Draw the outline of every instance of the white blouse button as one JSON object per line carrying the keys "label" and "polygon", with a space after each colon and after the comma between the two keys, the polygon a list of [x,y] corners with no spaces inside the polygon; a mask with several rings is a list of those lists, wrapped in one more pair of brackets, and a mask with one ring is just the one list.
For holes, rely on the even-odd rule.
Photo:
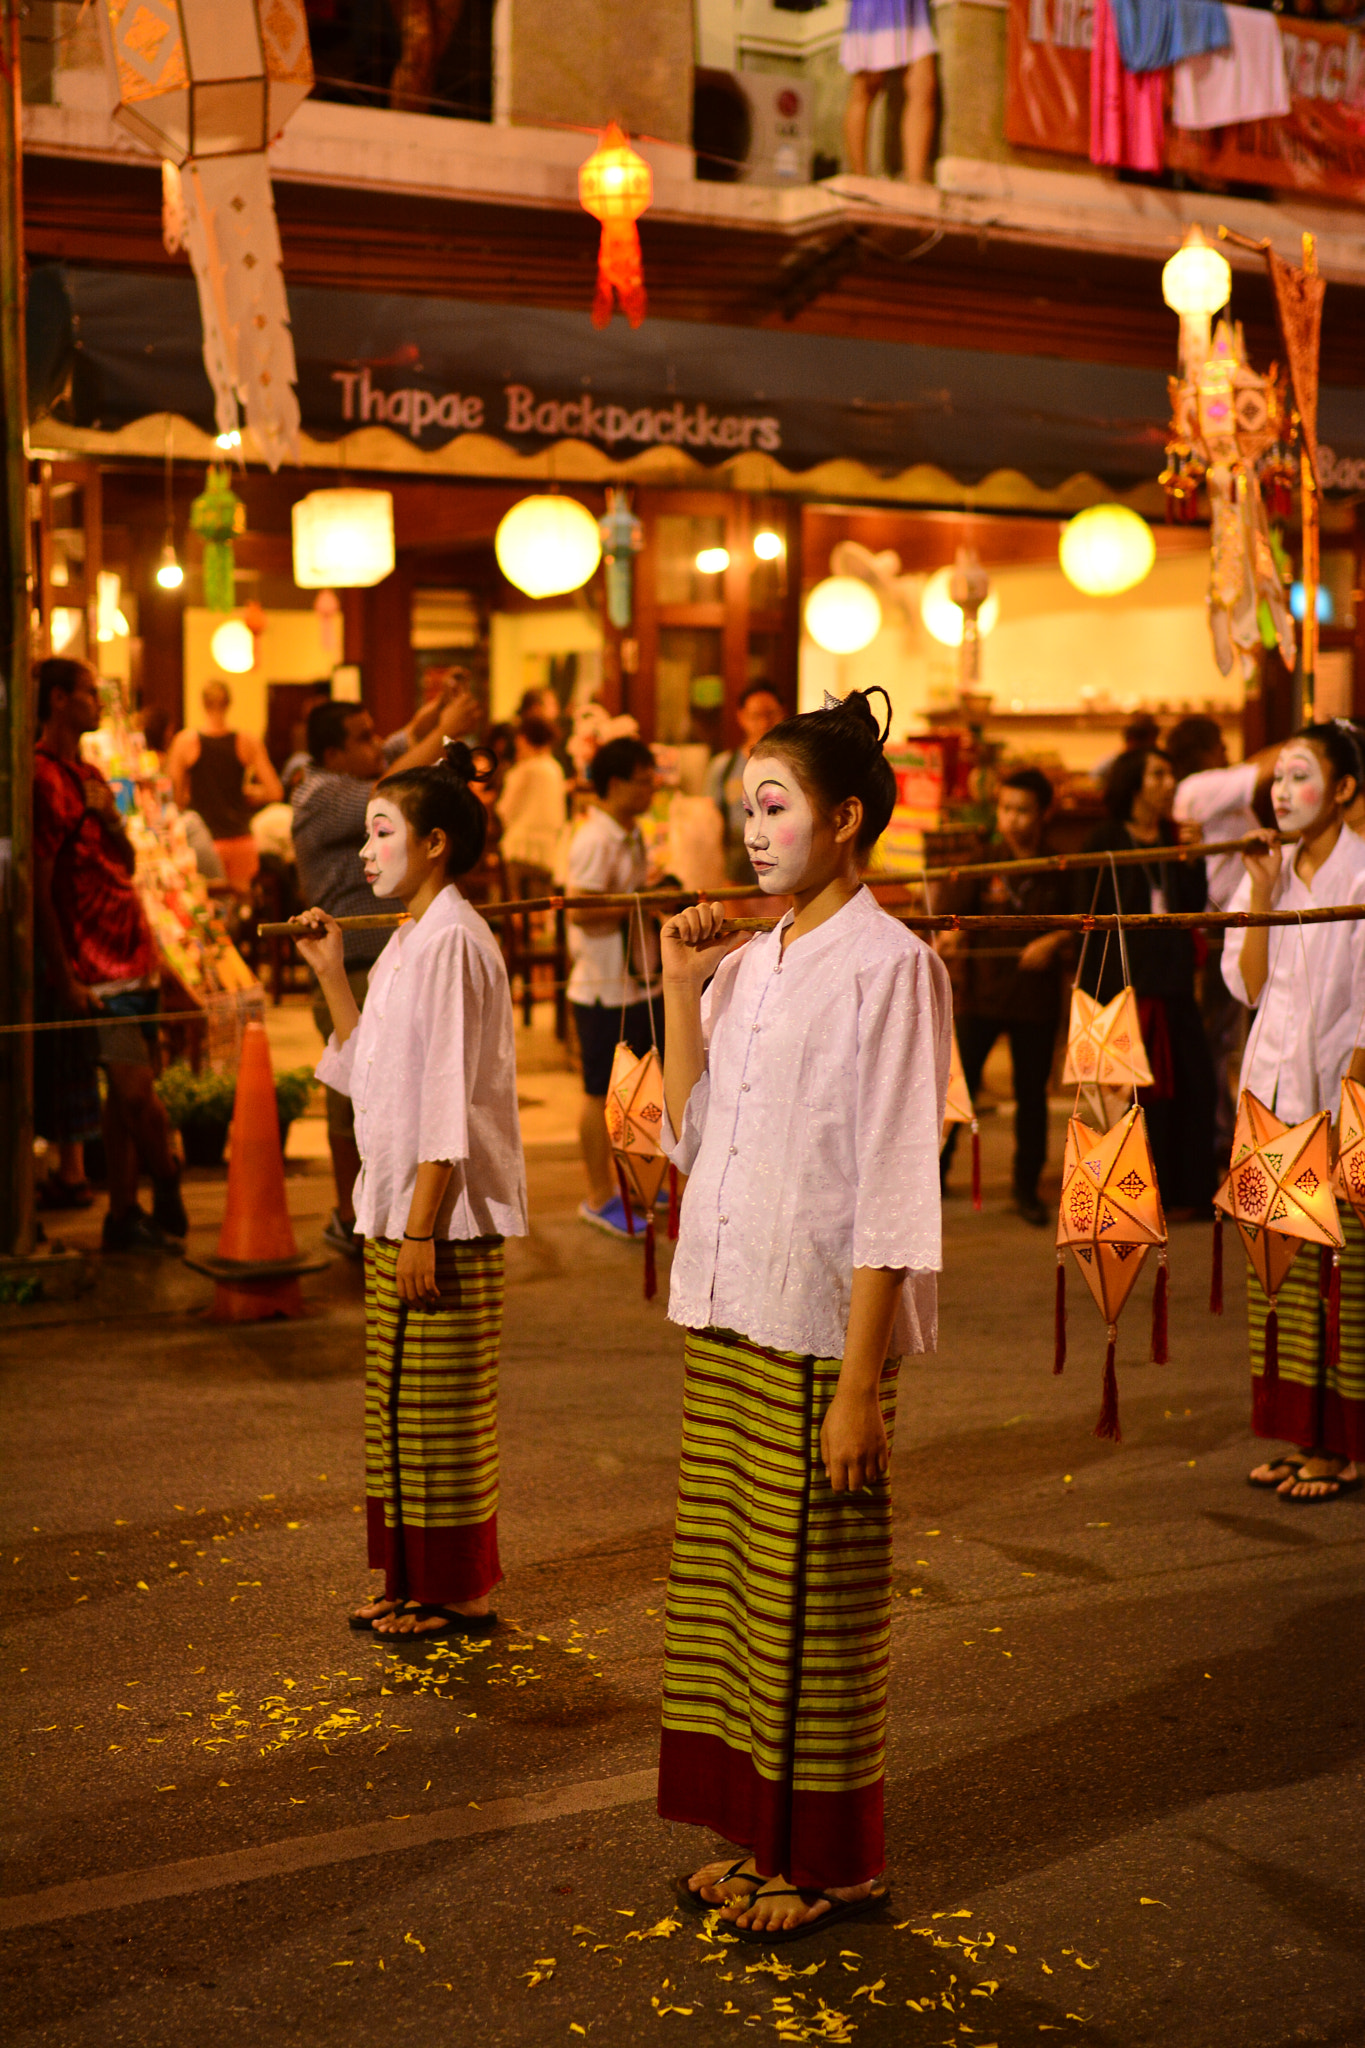
{"label": "white blouse button", "polygon": [[749,1092],[750,1088],[750,1084],[746,1081],[741,1083],[741,1092]]}
{"label": "white blouse button", "polygon": [[727,1225],[729,1220],[728,1215],[720,1215],[719,1219],[720,1225]]}
{"label": "white blouse button", "polygon": [[729,1149],[730,1156],[737,1156],[738,1147],[732,1145]]}

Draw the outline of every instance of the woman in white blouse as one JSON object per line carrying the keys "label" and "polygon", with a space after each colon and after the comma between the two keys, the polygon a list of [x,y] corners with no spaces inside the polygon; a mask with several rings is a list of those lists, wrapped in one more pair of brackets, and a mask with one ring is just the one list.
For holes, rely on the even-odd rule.
{"label": "woman in white blouse", "polygon": [[369,1564],[385,1572],[384,1588],[352,1614],[351,1625],[386,1637],[487,1636],[495,1626],[488,1597],[498,1583],[496,1387],[503,1291],[503,1239],[526,1233],[526,1189],[516,1098],[513,1016],[505,966],[493,934],[454,884],[482,858],[488,814],[469,782],[483,779],[467,746],[454,741],[443,764],[394,774],[379,782],[369,803],[362,863],[375,895],[408,911],[373,968],[362,1014],[346,979],[341,929],[320,909],[305,913],[319,933],[299,947],[317,975],[335,1026],[317,1076],[353,1101],[361,1171],[355,1190],[356,1229],[365,1239],[367,1365],[366,1450]]}
{"label": "woman in white blouse", "polygon": [[947,972],[934,953],[879,908],[860,872],[890,817],[896,788],[867,696],[858,693],[781,724],[758,743],[744,770],[745,842],[761,888],[793,902],[775,929],[735,949],[721,907],[701,904],[664,925],[666,1146],[689,1177],[672,1274],[670,1317],[688,1327],[682,1465],[668,1609],[659,1804],[663,1817],[697,1823],[735,1843],[742,1853],[677,1881],[680,1903],[700,1912],[720,1905],[740,1939],[771,1944],[877,1905],[885,1896],[882,1797],[891,1588],[889,1460],[899,1357],[934,1348],[941,1241],[937,1160],[950,1056],[951,998]]}
{"label": "woman in white blouse", "polygon": [[[1253,1274],[1248,1281],[1251,1364],[1254,1380],[1253,1426],[1257,1435],[1303,1447],[1255,1467],[1250,1481],[1297,1502],[1323,1502],[1360,1487],[1358,1461],[1365,1456],[1365,1232],[1346,1201],[1338,1202],[1346,1242],[1341,1253],[1339,1363],[1328,1357],[1317,1253],[1311,1245],[1300,1252],[1277,1296],[1278,1364],[1266,1374],[1264,1328],[1269,1303]],[[1256,1011],[1242,1066],[1241,1084],[1289,1125],[1325,1109],[1337,1117],[1343,1077],[1365,1081],[1365,920],[1228,931],[1222,967],[1230,991]],[[1340,721],[1307,727],[1285,745],[1277,758],[1271,795],[1280,832],[1297,844],[1286,860],[1275,835],[1267,834],[1264,850],[1244,855],[1247,872],[1231,903],[1232,910],[1299,910],[1365,901],[1365,842],[1342,823],[1365,779],[1365,768],[1353,728]]]}

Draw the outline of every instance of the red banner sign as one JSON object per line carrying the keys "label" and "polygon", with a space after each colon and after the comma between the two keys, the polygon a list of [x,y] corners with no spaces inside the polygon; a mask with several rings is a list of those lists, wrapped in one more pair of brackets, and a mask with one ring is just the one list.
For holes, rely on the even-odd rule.
{"label": "red banner sign", "polygon": [[[1175,129],[1167,118],[1165,157],[1167,165],[1203,180],[1290,189],[1365,202],[1365,29],[1305,22],[1285,16],[1279,19],[1292,106],[1287,117],[1204,131]],[[1017,147],[1089,157],[1089,50],[1093,39],[1093,0],[1010,0],[1005,121],[1006,140]]]}

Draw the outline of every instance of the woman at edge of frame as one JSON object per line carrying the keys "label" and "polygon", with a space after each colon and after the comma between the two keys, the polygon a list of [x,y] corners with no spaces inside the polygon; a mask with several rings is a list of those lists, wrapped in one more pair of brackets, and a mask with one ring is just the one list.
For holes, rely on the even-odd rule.
{"label": "woman at edge of frame", "polygon": [[[1256,1466],[1249,1481],[1297,1503],[1321,1503],[1358,1489],[1365,1450],[1365,1231],[1347,1202],[1337,1201],[1345,1240],[1340,1256],[1340,1364],[1328,1364],[1318,1261],[1310,1245],[1299,1253],[1277,1296],[1278,1368],[1273,1384],[1264,1379],[1264,1325],[1269,1303],[1254,1274],[1247,1277],[1254,1434],[1300,1447]],[[1315,926],[1229,930],[1223,958],[1223,973],[1230,991],[1256,1011],[1242,1064],[1241,1083],[1286,1123],[1298,1123],[1324,1108],[1337,1117],[1343,1077],[1365,1082],[1365,923],[1344,921]],[[1355,728],[1343,720],[1307,725],[1282,747],[1270,793],[1280,834],[1298,841],[1291,854],[1269,833],[1262,851],[1243,854],[1246,873],[1231,903],[1232,910],[1294,910],[1365,901],[1365,842],[1343,823],[1365,781],[1365,762]]]}
{"label": "woman at edge of frame", "polygon": [[793,901],[775,930],[736,945],[722,907],[703,903],[671,919],[661,930],[666,1018],[664,1146],[688,1176],[668,1314],[687,1328],[683,1444],[667,1616],[658,1812],[714,1831],[740,1852],[675,1881],[679,1904],[700,1914],[718,1907],[740,1940],[767,1945],[878,1907],[884,1899],[883,1783],[891,1595],[890,1446],[901,1357],[935,1348],[941,1240],[938,1152],[950,1060],[951,992],[946,970],[933,951],[879,908],[861,872],[894,807],[895,785],[866,693],[784,721],[757,744],[743,774],[747,845],[760,888]]}
{"label": "woman at edge of frame", "polygon": [[319,1078],[353,1099],[362,1165],[355,1192],[356,1229],[365,1239],[367,1372],[366,1454],[368,1561],[386,1580],[350,1617],[351,1627],[385,1638],[487,1637],[496,1625],[488,1597],[501,1579],[497,1540],[498,1466],[496,1395],[502,1311],[504,1238],[527,1234],[526,1184],[516,1100],[514,1021],[506,970],[496,939],[455,883],[483,856],[488,812],[471,783],[485,779],[466,745],[453,741],[441,762],[385,776],[370,797],[361,861],[377,898],[402,902],[408,914],[375,962],[362,1014],[346,979],[341,928],[321,909],[304,912],[318,936],[298,942],[326,997],[335,1029],[317,1070]]}

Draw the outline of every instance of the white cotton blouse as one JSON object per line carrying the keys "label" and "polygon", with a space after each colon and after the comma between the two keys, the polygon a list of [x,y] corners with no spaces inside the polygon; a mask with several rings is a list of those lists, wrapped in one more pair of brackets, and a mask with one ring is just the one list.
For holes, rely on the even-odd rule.
{"label": "white cotton blouse", "polygon": [[341,1047],[334,1032],[316,1070],[318,1079],[352,1099],[362,1169],[355,1188],[356,1232],[368,1238],[401,1239],[406,1228],[419,1162],[451,1162],[454,1170],[434,1228],[443,1240],[527,1234],[526,1183],[517,1105],[513,1014],[505,964],[488,924],[449,885],[418,920],[397,928],[373,967],[359,1024]]}
{"label": "white cotton blouse", "polygon": [[[1269,927],[1269,974],[1258,1003],[1241,1069],[1241,1083],[1288,1123],[1298,1123],[1323,1108],[1338,1116],[1341,1082],[1357,1045],[1365,1040],[1365,920],[1314,925]],[[1293,871],[1293,849],[1287,848],[1271,907],[1281,911],[1365,902],[1365,841],[1344,827],[1330,856],[1307,885]],[[1241,966],[1247,931],[1229,928],[1223,954],[1223,974],[1228,987],[1240,1001],[1250,1002]],[[1235,911],[1249,908],[1252,882],[1245,876],[1229,907]]]}
{"label": "white cotton blouse", "polygon": [[790,917],[723,960],[701,1002],[707,1065],[688,1100],[680,1136],[664,1120],[663,1143],[688,1178],[672,1270],[669,1318],[690,1328],[721,1327],[775,1349],[827,1358],[843,1356],[854,1267],[907,1268],[889,1354],[933,1350],[937,1334],[936,1274],[941,1264],[939,1145],[950,1061],[952,992],[943,962],[863,890],[823,925],[780,948]]}

